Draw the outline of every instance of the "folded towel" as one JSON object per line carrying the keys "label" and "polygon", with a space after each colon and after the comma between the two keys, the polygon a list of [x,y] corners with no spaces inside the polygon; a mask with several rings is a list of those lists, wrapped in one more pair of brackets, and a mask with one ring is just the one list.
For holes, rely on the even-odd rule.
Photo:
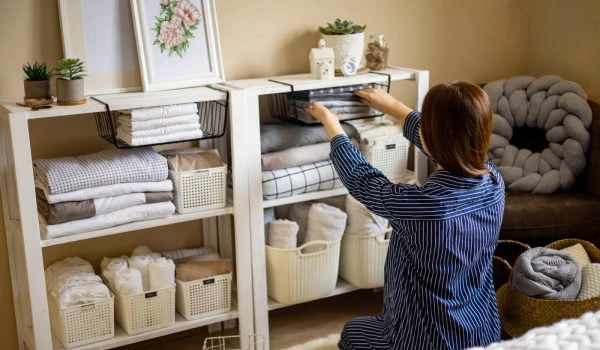
{"label": "folded towel", "polygon": [[328,99],[322,100],[312,99],[317,102],[321,105],[330,109],[332,108],[341,107],[348,107],[352,106],[359,107],[363,107],[366,105],[363,103],[359,100],[347,100],[349,99],[343,100],[344,99],[336,100],[332,100]]}
{"label": "folded towel", "polygon": [[140,245],[133,249],[131,256],[140,256],[149,255],[154,252],[152,250],[149,246],[145,245]]}
{"label": "folded towel", "polygon": [[202,131],[199,128],[198,130],[182,132],[159,136],[153,136],[134,138],[129,135],[125,134],[118,136],[119,139],[125,142],[130,145],[134,146],[149,145],[183,141],[202,139],[203,135]]}
{"label": "folded towel", "polygon": [[574,300],[578,295],[581,283],[581,272],[575,260],[570,254],[556,250],[543,247],[537,247],[526,251],[519,256],[515,262],[512,274],[512,286],[520,292],[528,296],[554,300]]}
{"label": "folded towel", "polygon": [[289,197],[305,193],[324,190],[329,190],[342,187],[344,186],[333,166],[332,160],[328,160],[295,167],[264,171],[262,172],[263,196],[266,200]]}
{"label": "folded towel", "polygon": [[74,286],[82,286],[86,285],[90,283],[102,283],[102,279],[94,273],[84,272],[70,272],[63,274],[60,278],[49,281],[47,281],[47,294],[56,299],[66,290]]}
{"label": "folded towel", "polygon": [[185,115],[174,117],[162,119],[143,121],[131,121],[128,117],[120,116],[118,119],[119,127],[125,130],[131,130],[131,132],[135,132],[147,130],[151,130],[170,127],[178,125],[189,125],[194,124],[199,125],[199,114],[191,114],[189,115]]}
{"label": "folded towel", "polygon": [[169,169],[176,172],[193,171],[218,167],[223,165],[216,149],[195,154],[178,154],[168,157],[168,161]]}
{"label": "folded towel", "polygon": [[194,256],[210,253],[213,251],[209,248],[205,247],[199,247],[201,248],[184,249],[174,250],[162,252],[163,256],[169,259],[175,260],[184,258]]}
{"label": "folded towel", "polygon": [[73,274],[81,272],[84,273],[94,273],[94,270],[91,264],[87,261],[81,258],[77,257],[68,257],[51,265],[46,268],[44,272],[47,283],[60,278],[61,275],[68,274]]}
{"label": "folded towel", "polygon": [[198,113],[198,107],[196,103],[188,103],[186,104],[181,104],[152,107],[123,110],[120,111],[121,113],[126,115],[130,115],[131,119],[137,121],[141,121],[154,119],[174,117],[177,116]]}
{"label": "folded towel", "polygon": [[309,212],[311,205],[316,202],[302,202],[293,204],[290,208],[288,216],[290,220],[296,222],[299,227],[297,237],[297,246],[300,246],[306,243],[306,234],[308,223],[308,218]]}
{"label": "folded towel", "polygon": [[60,194],[90,188],[132,182],[155,182],[167,180],[168,174],[168,168],[166,159],[149,147],[129,149],[111,149],[95,153],[72,157],[64,157],[49,159],[38,159],[33,162],[35,175],[48,191],[52,194]]}
{"label": "folded towel", "polygon": [[117,137],[120,138],[124,135],[128,135],[134,139],[138,138],[149,137],[162,136],[177,133],[193,131],[200,130],[200,125],[197,123],[193,123],[191,124],[187,124],[173,125],[159,128],[143,130],[135,131],[131,130],[131,125],[121,124],[117,129]]}
{"label": "folded towel", "polygon": [[72,221],[54,225],[48,225],[42,217],[39,218],[42,236],[46,239],[48,239],[89,232],[138,221],[158,219],[169,217],[174,213],[175,207],[172,202],[162,202],[158,203],[146,204],[139,205],[84,219]]}
{"label": "folded towel", "polygon": [[291,249],[296,248],[297,241],[298,227],[298,223],[284,219],[270,221],[269,228],[268,245],[275,248],[286,249]]}
{"label": "folded towel", "polygon": [[126,260],[119,258],[113,258],[106,262],[102,268],[102,274],[109,284],[114,287],[116,285],[114,284],[115,272],[122,271],[128,268],[128,264]]}
{"label": "folded towel", "polygon": [[54,204],[63,202],[82,201],[92,199],[108,198],[126,194],[137,193],[168,192],[173,192],[173,185],[172,181],[167,179],[167,180],[157,182],[137,183],[126,183],[88,188],[76,191],[59,194],[50,194],[43,184],[36,180],[36,187],[41,189],[44,193],[45,199],[49,204]]}
{"label": "folded towel", "polygon": [[388,220],[372,213],[362,204],[350,195],[347,195],[345,202],[345,210],[348,215],[346,229],[346,233],[350,234],[365,235],[369,235],[380,234],[386,230],[388,225]]}
{"label": "folded towel", "polygon": [[142,282],[143,290],[146,291],[150,289],[149,265],[154,261],[150,256],[133,256],[128,259],[128,263],[129,267],[140,271]]}
{"label": "folded towel", "polygon": [[218,253],[214,252],[210,252],[206,253],[197,255],[189,256],[188,257],[175,260],[176,263],[180,263],[196,261],[206,261],[217,260],[221,259],[220,255]]}
{"label": "folded towel", "polygon": [[195,262],[176,263],[176,276],[177,280],[184,282],[194,281],[221,275],[227,274],[232,272],[232,261],[229,259],[222,259],[220,260]]}
{"label": "folded towel", "polygon": [[52,204],[48,203],[42,189],[36,187],[36,198],[38,211],[44,218],[48,224],[58,224],[70,221],[88,218],[95,216],[138,205],[145,204],[171,201],[173,198],[173,192],[161,192],[133,193],[116,196],[102,198],[90,199],[82,201],[71,201]]}
{"label": "folded towel", "polygon": [[156,290],[174,286],[175,280],[175,265],[173,260],[162,257],[153,261],[149,263],[149,278],[150,290]]}
{"label": "folded towel", "polygon": [[62,291],[62,293],[58,296],[57,301],[58,305],[62,308],[66,308],[86,304],[100,302],[111,298],[111,296],[107,286],[100,282],[90,282],[83,285],[72,286]]}
{"label": "folded towel", "polygon": [[[319,143],[328,142],[329,139],[322,125],[303,126],[285,123],[279,123],[275,124],[260,124],[261,140],[261,154],[279,151],[287,149]],[[357,131],[353,125],[346,123],[342,123],[342,127],[350,139],[355,137]]]}
{"label": "folded towel", "polygon": [[89,262],[78,257],[68,257],[47,267],[44,272],[46,283],[46,291],[48,295],[54,299],[59,307],[64,308],[107,300],[111,297],[110,293],[106,287],[102,282],[99,276],[95,275],[93,268]]}
{"label": "folded towel", "polygon": [[118,294],[123,295],[132,295],[139,294],[144,292],[142,277],[142,273],[138,269],[132,268],[128,268],[128,269],[115,273],[115,290]]}
{"label": "folded towel", "polygon": [[[311,205],[308,216],[306,239],[305,243],[321,240],[332,242],[339,241],[342,237],[346,226],[347,214],[340,209],[323,203],[315,203]],[[305,252],[309,253],[318,251],[320,250],[318,246],[313,246],[306,248]]]}
{"label": "folded towel", "polygon": [[[362,118],[374,117],[382,113],[372,109],[367,112],[340,112],[336,113],[336,115],[340,121]],[[301,121],[308,124],[316,124],[320,122],[307,112],[303,110],[297,110],[296,113],[289,115],[293,118],[296,118]]]}
{"label": "folded towel", "polygon": [[576,300],[582,300],[594,298],[600,296],[600,263],[589,263],[584,265],[582,269],[581,283],[581,287],[578,295]]}
{"label": "folded towel", "polygon": [[571,255],[575,260],[581,269],[582,268],[586,265],[590,263],[591,263],[591,261],[585,249],[582,245],[578,243],[572,246],[560,250]]}

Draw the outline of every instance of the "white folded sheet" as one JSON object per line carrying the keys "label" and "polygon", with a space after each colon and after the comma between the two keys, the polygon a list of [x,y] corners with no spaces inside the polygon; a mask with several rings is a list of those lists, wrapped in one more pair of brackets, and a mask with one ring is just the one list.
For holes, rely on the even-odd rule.
{"label": "white folded sheet", "polygon": [[117,127],[117,137],[120,138],[128,135],[133,138],[146,137],[162,136],[176,133],[185,132],[189,132],[193,131],[200,130],[200,124],[196,123],[187,124],[175,125],[152,129],[136,131],[133,131],[128,127],[124,125]]}
{"label": "white folded sheet", "polygon": [[198,112],[198,107],[196,103],[188,103],[184,104],[181,104],[152,107],[141,108],[119,111],[125,115],[129,115],[132,120],[137,121],[141,121],[164,118],[173,117],[182,115],[193,114]]}
{"label": "white folded sheet", "polygon": [[158,182],[122,183],[118,184],[95,187],[59,194],[50,194],[48,190],[41,183],[36,181],[36,187],[40,188],[44,193],[48,203],[52,204],[71,201],[79,201],[109,197],[133,193],[146,192],[167,192],[173,190],[173,184],[171,180],[165,180]]}
{"label": "white folded sheet", "polygon": [[117,137],[128,144],[132,146],[136,146],[158,144],[170,142],[182,141],[198,139],[202,138],[203,134],[199,127],[198,130],[170,134],[158,136],[140,137],[132,137],[129,135],[122,135]]}
{"label": "white folded sheet", "polygon": [[118,118],[119,126],[134,131],[150,130],[160,128],[171,126],[189,124],[199,124],[199,114],[191,114],[189,115],[183,115],[174,117],[159,119],[144,121],[133,121],[125,116],[121,116]]}

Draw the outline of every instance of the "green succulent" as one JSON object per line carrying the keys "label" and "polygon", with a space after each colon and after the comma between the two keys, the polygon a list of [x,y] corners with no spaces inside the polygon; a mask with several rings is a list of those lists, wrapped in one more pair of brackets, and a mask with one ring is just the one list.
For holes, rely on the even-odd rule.
{"label": "green succulent", "polygon": [[32,66],[28,63],[22,67],[26,80],[31,81],[41,81],[50,80],[56,74],[53,69],[48,70],[45,63],[40,64],[36,61]]}
{"label": "green succulent", "polygon": [[84,68],[84,62],[77,58],[65,58],[58,61],[58,74],[62,79],[67,80],[81,79],[86,76]]}
{"label": "green succulent", "polygon": [[362,26],[354,24],[354,22],[345,20],[343,21],[338,18],[333,24],[329,23],[327,27],[319,27],[320,33],[327,35],[342,35],[351,34],[362,33],[366,30],[366,25]]}

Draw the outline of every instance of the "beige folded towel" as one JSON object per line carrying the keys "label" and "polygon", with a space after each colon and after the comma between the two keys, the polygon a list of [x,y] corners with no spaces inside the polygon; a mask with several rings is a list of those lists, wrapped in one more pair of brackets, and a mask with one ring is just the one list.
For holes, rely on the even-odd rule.
{"label": "beige folded towel", "polygon": [[585,249],[581,244],[578,243],[574,245],[563,249],[561,250],[573,256],[577,264],[579,265],[580,269],[584,266],[590,263],[591,263],[591,261]]}
{"label": "beige folded towel", "polygon": [[231,259],[219,259],[221,260],[205,261],[197,261],[181,263],[176,262],[176,269],[175,271],[176,279],[183,282],[193,281],[230,273],[231,273],[233,268]]}
{"label": "beige folded towel", "polygon": [[[314,203],[310,208],[308,218],[307,230],[305,243],[321,240],[330,242],[334,242],[341,239],[346,227],[347,214],[339,208],[322,203]],[[318,246],[312,246],[305,249],[306,254],[323,250]]]}
{"label": "beige folded towel", "polygon": [[600,263],[590,263],[583,266],[582,270],[581,285],[577,300],[582,300],[594,298],[600,296]]}

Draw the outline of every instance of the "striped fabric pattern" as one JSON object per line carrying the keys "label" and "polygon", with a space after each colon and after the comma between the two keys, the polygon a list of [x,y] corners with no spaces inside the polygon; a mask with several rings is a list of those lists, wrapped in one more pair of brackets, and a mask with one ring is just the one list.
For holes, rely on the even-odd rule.
{"label": "striped fabric pattern", "polygon": [[[345,326],[339,345],[343,349],[462,349],[475,346],[484,346],[500,339],[500,326],[492,275],[492,257],[498,237],[504,208],[504,182],[496,169],[488,164],[490,173],[479,178],[466,178],[441,170],[432,174],[422,186],[391,183],[380,171],[371,166],[345,136],[339,135],[331,140],[331,159],[341,179],[352,195],[374,213],[390,220],[393,229],[385,269],[384,308],[378,316],[354,319]],[[414,112],[407,117],[404,127],[404,135],[418,147],[423,148],[419,137],[420,113]]]}

